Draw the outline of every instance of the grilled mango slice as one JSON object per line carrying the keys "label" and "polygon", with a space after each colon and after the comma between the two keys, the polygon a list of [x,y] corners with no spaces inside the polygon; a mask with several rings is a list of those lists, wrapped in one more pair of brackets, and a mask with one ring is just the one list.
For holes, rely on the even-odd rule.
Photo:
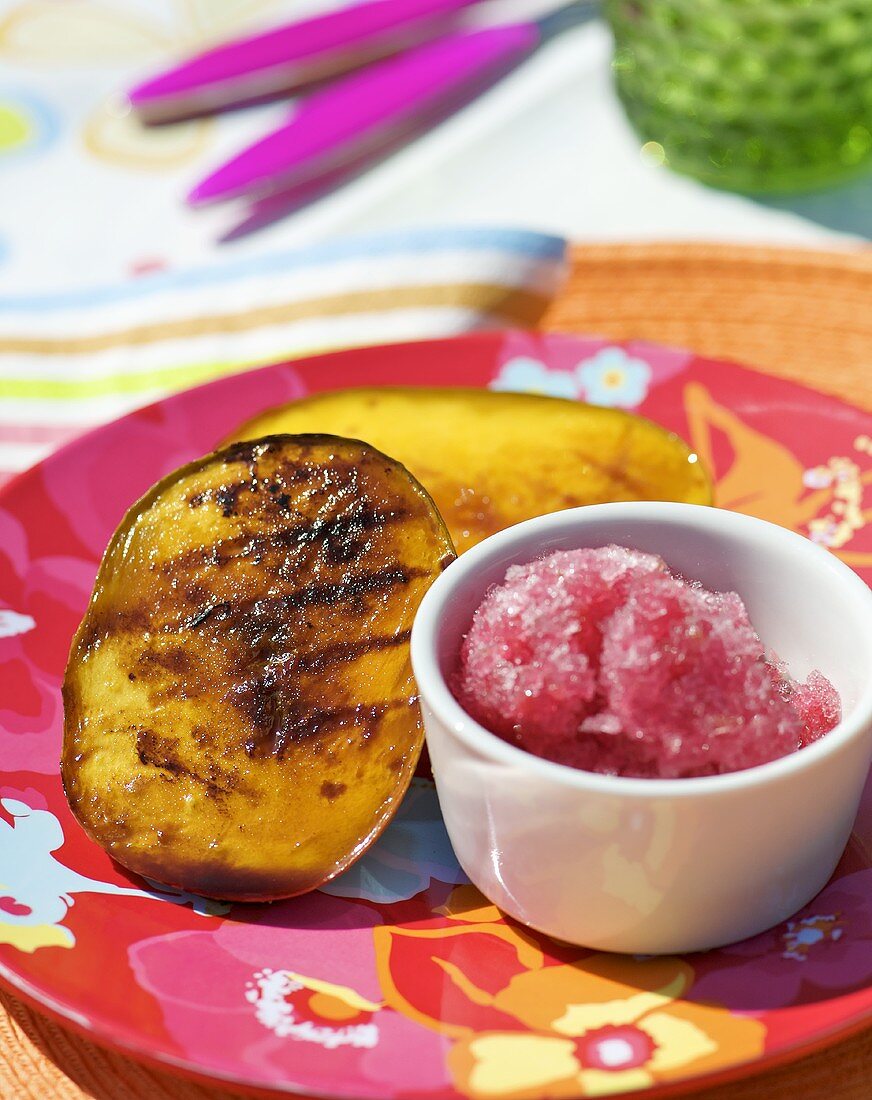
{"label": "grilled mango slice", "polygon": [[281,432],[321,431],[362,439],[402,462],[431,494],[460,553],[492,533],[533,516],[576,506],[612,501],[657,500],[712,504],[712,490],[708,475],[680,437],[637,415],[557,398],[462,388],[368,388],[324,393],[265,412],[234,432],[234,440]]}
{"label": "grilled mango slice", "polygon": [[104,555],[89,608],[73,643],[64,683],[65,721],[62,776],[70,806],[88,833],[122,864],[141,875],[215,898],[264,901],[308,891],[344,870],[377,837],[392,816],[412,776],[424,740],[407,648],[413,617],[426,588],[454,556],[451,540],[427,493],[402,466],[365,444],[323,435],[277,436],[228,447],[170,474],[127,513]]}

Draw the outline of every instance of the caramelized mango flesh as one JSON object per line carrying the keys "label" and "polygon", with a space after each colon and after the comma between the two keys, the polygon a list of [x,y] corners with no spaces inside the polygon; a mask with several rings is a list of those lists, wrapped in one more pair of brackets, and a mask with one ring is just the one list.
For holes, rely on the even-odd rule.
{"label": "caramelized mango flesh", "polygon": [[279,432],[321,431],[362,439],[402,462],[432,495],[459,553],[493,533],[528,518],[571,507],[611,501],[658,500],[712,504],[712,488],[707,474],[683,440],[648,420],[626,412],[551,397],[456,388],[368,388],[324,393],[265,412],[238,429],[231,438],[244,439]]}
{"label": "caramelized mango flesh", "polygon": [[427,587],[454,556],[450,538],[428,495],[402,466],[363,443],[321,435],[279,436],[231,446],[183,468],[162,481],[128,512],[106,550],[88,611],[74,640],[64,683],[65,721],[62,776],[70,806],[89,834],[123,865],[144,876],[212,897],[253,901],[289,896],[312,889],[346,868],[384,829],[408,786],[424,739],[407,647],[414,614]]}

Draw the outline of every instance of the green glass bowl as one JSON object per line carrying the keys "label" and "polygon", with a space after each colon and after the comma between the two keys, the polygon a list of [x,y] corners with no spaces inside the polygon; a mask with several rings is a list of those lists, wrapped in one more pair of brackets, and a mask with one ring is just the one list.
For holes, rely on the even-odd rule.
{"label": "green glass bowl", "polygon": [[719,187],[746,192],[787,192],[809,190],[844,181],[866,170],[872,162],[872,0],[604,0],[604,10],[615,36],[614,72],[617,90],[628,117],[653,157],[682,172]]}

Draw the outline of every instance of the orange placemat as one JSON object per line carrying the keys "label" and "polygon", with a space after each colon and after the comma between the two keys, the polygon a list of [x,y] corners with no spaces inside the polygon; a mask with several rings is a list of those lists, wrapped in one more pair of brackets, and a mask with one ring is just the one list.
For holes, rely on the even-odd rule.
{"label": "orange placemat", "polygon": [[[574,246],[567,283],[546,311],[540,327],[566,332],[595,333],[620,338],[644,338],[755,366],[872,408],[872,251],[828,252],[685,244]],[[238,1094],[183,1081],[102,1049],[68,1032],[0,991],[0,1099],[5,1100],[171,1100],[230,1100]],[[869,1100],[872,1059],[872,1029],[812,1057],[750,1079],[694,1093],[704,1100]]]}
{"label": "orange placemat", "polygon": [[569,280],[543,316],[540,327],[557,331],[607,335],[617,339],[644,338],[718,358],[731,359],[797,381],[872,408],[872,248],[837,252],[678,243],[640,245],[572,246]]}
{"label": "orange placemat", "polygon": [[[241,1100],[241,1093],[206,1087],[139,1065],[129,1059],[104,1050],[73,1035],[0,992],[0,1096],[5,1100],[192,1100]],[[692,1093],[696,1100],[868,1100],[870,1071],[872,1064],[872,1029],[830,1048],[825,1052],[745,1080]]]}

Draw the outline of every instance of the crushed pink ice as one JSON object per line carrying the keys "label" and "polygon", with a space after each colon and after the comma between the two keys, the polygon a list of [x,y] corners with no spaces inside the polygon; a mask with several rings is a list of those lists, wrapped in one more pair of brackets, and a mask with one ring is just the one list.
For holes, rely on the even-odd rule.
{"label": "crushed pink ice", "polygon": [[830,731],[841,718],[841,702],[832,684],[818,671],[799,684],[773,655],[766,652],[737,593],[715,593],[671,573],[660,557],[617,546],[559,552],[508,570],[505,581],[486,593],[463,642],[453,688],[463,707],[485,727],[533,754],[580,769],[614,775],[669,778],[711,775],[745,769],[792,753]]}

